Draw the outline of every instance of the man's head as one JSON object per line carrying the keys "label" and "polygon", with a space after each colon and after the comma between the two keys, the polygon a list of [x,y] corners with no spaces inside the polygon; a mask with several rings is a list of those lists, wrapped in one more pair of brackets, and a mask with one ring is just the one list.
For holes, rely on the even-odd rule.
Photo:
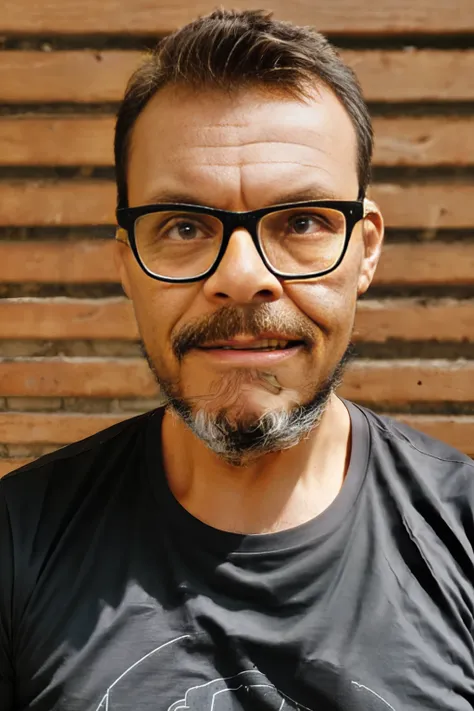
{"label": "man's head", "polygon": [[356,79],[321,35],[312,30],[274,21],[262,13],[217,11],[165,39],[132,78],[118,116],[115,145],[119,208],[158,205],[123,216],[134,251],[119,243],[119,265],[125,290],[132,299],[147,357],[172,408],[217,452],[232,462],[251,452],[262,453],[293,445],[317,423],[340,376],[350,341],[357,298],[369,287],[377,261],[384,228],[376,207],[364,211],[357,199],[363,198],[369,181],[372,140],[371,123]]}

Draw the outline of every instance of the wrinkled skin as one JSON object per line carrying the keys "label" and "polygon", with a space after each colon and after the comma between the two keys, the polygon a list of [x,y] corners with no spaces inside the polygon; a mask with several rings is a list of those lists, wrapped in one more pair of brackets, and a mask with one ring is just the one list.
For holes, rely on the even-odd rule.
{"label": "wrinkled skin", "polygon": [[[265,410],[286,409],[307,401],[332,374],[350,342],[357,300],[371,284],[381,249],[383,221],[375,205],[372,212],[355,226],[345,259],[335,271],[319,279],[284,282],[271,274],[261,260],[248,234],[242,228],[234,233],[218,270],[208,279],[192,284],[170,284],[150,279],[140,268],[127,245],[117,244],[117,259],[125,291],[132,299],[142,339],[154,368],[160,377],[175,385],[181,397],[212,412],[226,407],[233,418],[257,419]],[[248,88],[228,94],[210,90],[194,93],[184,88],[166,87],[150,101],[133,128],[128,168],[129,206],[158,202],[179,201],[238,211],[250,210],[280,203],[314,199],[357,200],[356,133],[343,106],[329,89],[320,86],[309,101]],[[312,332],[312,346],[266,369],[281,388],[268,388],[251,368],[233,368],[196,349],[180,360],[173,353],[172,338],[191,322],[207,318],[223,307],[256,308],[261,304],[291,327],[292,319],[303,320]],[[348,442],[349,420],[343,404],[333,395],[324,417],[335,432],[336,440]],[[201,458],[211,457],[177,423],[164,427],[164,438],[189,438],[193,472]],[[339,423],[346,436],[341,438],[333,427]]]}

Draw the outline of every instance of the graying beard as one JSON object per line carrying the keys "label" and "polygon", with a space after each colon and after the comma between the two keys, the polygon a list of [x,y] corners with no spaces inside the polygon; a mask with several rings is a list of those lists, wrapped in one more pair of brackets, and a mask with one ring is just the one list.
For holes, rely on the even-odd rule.
{"label": "graying beard", "polygon": [[[230,464],[237,466],[241,466],[246,462],[261,455],[290,448],[307,436],[320,421],[329,400],[330,392],[328,392],[327,397],[311,409],[299,407],[289,412],[284,410],[266,412],[258,419],[253,427],[242,433],[234,426],[226,426],[225,415],[218,416],[209,414],[204,410],[199,410],[186,421],[191,430],[216,454]],[[244,444],[243,439],[247,439],[246,446],[241,446]],[[252,444],[249,440],[253,439]]]}
{"label": "graying beard", "polygon": [[235,415],[231,421],[227,415],[228,407],[212,414],[207,412],[204,405],[219,395],[236,402],[239,395],[239,378],[219,387],[220,392],[213,392],[185,400],[175,394],[179,391],[179,384],[169,382],[159,376],[143,344],[142,350],[160,386],[165,406],[182,420],[196,436],[200,438],[211,450],[225,461],[235,466],[242,466],[249,461],[265,454],[283,450],[290,448],[306,437],[320,422],[331,396],[340,384],[346,366],[354,352],[352,344],[348,346],[346,352],[332,375],[307,403],[297,406],[290,410],[271,410],[264,413],[253,424],[238,423]]}

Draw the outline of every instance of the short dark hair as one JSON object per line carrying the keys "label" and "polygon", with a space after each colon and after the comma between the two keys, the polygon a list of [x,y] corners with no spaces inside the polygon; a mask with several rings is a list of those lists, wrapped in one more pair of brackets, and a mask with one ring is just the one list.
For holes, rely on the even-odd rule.
{"label": "short dark hair", "polygon": [[359,196],[363,197],[370,181],[370,170],[373,146],[373,132],[370,116],[356,75],[341,59],[334,48],[323,35],[313,29],[273,20],[271,14],[260,11],[234,11],[219,9],[186,25],[174,33],[164,38],[131,77],[118,112],[115,133],[115,164],[119,207],[127,206],[127,162],[131,132],[138,116],[156,92],[167,85],[182,85],[197,88],[215,88],[227,91],[242,87],[259,85],[280,90],[300,98],[308,97],[315,82],[322,82],[330,88],[343,104],[353,124],[357,135]]}

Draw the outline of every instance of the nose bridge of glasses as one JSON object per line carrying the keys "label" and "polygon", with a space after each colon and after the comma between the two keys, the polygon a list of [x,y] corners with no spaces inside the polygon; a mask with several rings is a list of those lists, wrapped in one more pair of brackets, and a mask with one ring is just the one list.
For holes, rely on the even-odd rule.
{"label": "nose bridge of glasses", "polygon": [[227,246],[235,232],[242,230],[246,231],[250,236],[256,247],[257,247],[257,226],[258,220],[256,216],[253,212],[228,212],[223,218],[224,234],[224,238]]}
{"label": "nose bridge of glasses", "polygon": [[234,288],[239,284],[249,288],[255,288],[258,292],[265,291],[272,292],[277,282],[274,272],[269,266],[263,254],[258,235],[258,225],[261,215],[257,212],[229,212],[220,215],[223,226],[223,241],[219,255],[212,270],[219,274],[224,275],[228,279],[230,274]]}
{"label": "nose bridge of glasses", "polygon": [[[233,246],[237,247],[238,251],[243,248],[245,255],[245,262],[248,263],[248,254],[247,250],[249,246],[248,239],[238,245],[234,241],[239,231],[242,231],[248,235],[253,243],[254,257],[256,256],[263,266],[268,270],[268,267],[263,258],[258,239],[257,227],[259,222],[259,214],[254,212],[228,212],[220,216],[223,227],[223,242],[221,254],[221,259],[225,257],[228,253],[231,240],[233,240]],[[236,254],[233,250],[232,257],[235,260]]]}

